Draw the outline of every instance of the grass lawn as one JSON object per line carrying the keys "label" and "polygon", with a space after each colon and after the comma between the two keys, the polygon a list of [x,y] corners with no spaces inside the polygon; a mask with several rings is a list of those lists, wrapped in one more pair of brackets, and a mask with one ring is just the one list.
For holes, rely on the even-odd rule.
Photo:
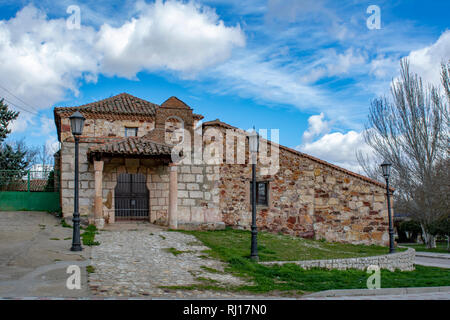
{"label": "grass lawn", "polygon": [[409,247],[413,248],[417,251],[425,252],[442,253],[446,253],[450,254],[450,251],[448,250],[447,249],[447,243],[445,242],[437,242],[436,244],[436,248],[430,249],[426,248],[426,245],[424,244],[400,244],[400,245]]}
{"label": "grass lawn", "polygon": [[[266,232],[258,232],[258,252],[260,261],[291,261],[306,260],[329,259],[361,257],[388,254],[390,250],[386,247],[372,245],[372,246],[335,243],[305,239],[286,235],[274,234]],[[228,228],[226,230],[214,231],[186,231],[186,233],[194,235],[206,245],[212,249],[211,254],[217,258],[222,258],[225,256],[248,257],[250,254],[250,248],[251,234],[249,231],[235,230]],[[397,250],[402,251],[407,249],[400,248]]]}
{"label": "grass lawn", "polygon": [[100,243],[96,241],[95,240],[95,236],[98,232],[96,226],[94,225],[90,225],[84,229],[82,228],[84,231],[81,235],[81,237],[83,245],[92,246],[100,245]]}
{"label": "grass lawn", "polygon": [[[276,293],[282,295],[288,295],[335,289],[361,289],[366,288],[366,282],[369,276],[365,271],[357,270],[329,270],[316,268],[308,270],[303,269],[294,264],[286,264],[282,266],[267,266],[256,263],[249,259],[250,232],[228,229],[224,231],[182,231],[193,235],[211,249],[207,253],[214,258],[218,258],[229,264],[225,271],[248,280],[251,284],[233,287],[224,287],[219,284],[211,283],[206,283],[202,285],[180,286],[171,286],[166,288],[178,289],[219,290],[258,293]],[[386,253],[386,248],[374,246],[367,246],[336,244],[310,240],[298,239],[287,236],[259,233],[258,240],[260,245],[259,252],[262,261],[275,260],[291,260],[337,258],[374,255]],[[430,267],[416,266],[416,271],[407,272],[381,270],[381,288],[405,287],[450,286],[450,270]]]}

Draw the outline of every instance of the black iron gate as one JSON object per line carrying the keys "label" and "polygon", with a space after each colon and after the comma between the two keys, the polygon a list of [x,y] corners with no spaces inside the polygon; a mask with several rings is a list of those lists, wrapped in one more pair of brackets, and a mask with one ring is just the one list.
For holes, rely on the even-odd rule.
{"label": "black iron gate", "polygon": [[129,174],[123,173],[118,176],[117,180],[117,184],[115,188],[115,220],[148,220],[149,216],[149,192],[146,185],[146,177],[142,174]]}

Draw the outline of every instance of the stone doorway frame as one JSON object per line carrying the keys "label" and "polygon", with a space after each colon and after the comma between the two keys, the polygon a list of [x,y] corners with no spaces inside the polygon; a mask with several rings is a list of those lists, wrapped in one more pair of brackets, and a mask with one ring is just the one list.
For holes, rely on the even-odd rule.
{"label": "stone doorway frame", "polygon": [[[161,224],[164,221],[158,220],[158,214],[151,210],[156,200],[155,193],[159,197],[157,206],[161,207],[161,214],[165,213],[166,217],[165,223],[170,229],[178,229],[177,217],[178,183],[178,167],[168,159],[163,157],[122,157],[113,155],[109,157],[97,157],[93,159],[95,183],[94,216],[94,224],[101,230],[104,226],[105,222],[110,223],[115,223],[115,194],[114,190],[117,184],[117,175],[121,173],[143,173],[146,177],[146,184],[149,191],[149,222],[153,223],[156,221]],[[158,176],[158,169],[164,168],[163,173],[165,177],[158,182],[154,181],[153,175]],[[111,181],[104,182],[104,176],[111,175]],[[104,185],[109,183],[109,187],[104,190]]]}

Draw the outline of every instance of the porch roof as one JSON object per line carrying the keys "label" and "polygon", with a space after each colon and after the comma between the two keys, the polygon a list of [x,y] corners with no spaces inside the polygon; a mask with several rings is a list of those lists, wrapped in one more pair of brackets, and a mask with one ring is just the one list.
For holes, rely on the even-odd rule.
{"label": "porch roof", "polygon": [[145,137],[132,137],[124,138],[120,140],[112,142],[97,145],[93,146],[88,149],[88,154],[90,157],[96,154],[120,155],[141,156],[171,156],[172,147],[166,144],[158,143],[153,141],[149,139]]}

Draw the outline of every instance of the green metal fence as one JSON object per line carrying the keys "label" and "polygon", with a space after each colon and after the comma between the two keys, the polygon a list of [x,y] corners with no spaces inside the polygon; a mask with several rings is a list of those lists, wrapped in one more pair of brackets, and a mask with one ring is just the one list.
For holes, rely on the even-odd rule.
{"label": "green metal fence", "polygon": [[60,207],[59,196],[59,173],[52,170],[42,171],[20,170],[0,170],[0,211],[59,211]]}

